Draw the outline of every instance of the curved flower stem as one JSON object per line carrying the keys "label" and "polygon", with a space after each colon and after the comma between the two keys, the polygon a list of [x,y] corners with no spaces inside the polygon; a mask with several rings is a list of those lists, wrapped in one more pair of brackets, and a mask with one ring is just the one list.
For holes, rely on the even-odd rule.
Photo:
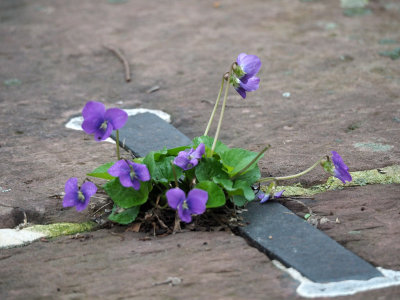
{"label": "curved flower stem", "polygon": [[264,154],[264,153],[272,146],[268,144],[251,162],[235,174],[231,179],[233,180],[240,176],[243,173],[255,162],[260,158],[260,156]]}
{"label": "curved flower stem", "polygon": [[119,146],[120,148],[119,141],[119,130],[116,130],[116,151],[118,162],[120,159],[120,150]]}
{"label": "curved flower stem", "polygon": [[225,81],[225,74],[222,78],[221,86],[218,94],[217,99],[215,104],[211,115],[205,131],[203,135],[205,136],[207,135],[210,128],[215,115],[216,110],[218,106],[221,96],[223,88]]}
{"label": "curved flower stem", "polygon": [[222,122],[225,108],[226,104],[227,97],[229,88],[229,82],[233,69],[236,64],[236,62],[232,64],[230,70],[228,74],[228,83],[225,88],[225,92],[222,106],[219,120],[215,136],[214,137],[213,145],[212,146],[211,153],[213,153],[215,149],[217,140],[219,135]]}
{"label": "curved flower stem", "polygon": [[285,180],[293,179],[301,176],[304,175],[312,170],[317,166],[318,166],[323,159],[322,157],[321,159],[320,159],[310,167],[307,169],[299,173],[292,175],[280,177],[270,177],[262,178],[256,182],[262,183],[261,182]]}

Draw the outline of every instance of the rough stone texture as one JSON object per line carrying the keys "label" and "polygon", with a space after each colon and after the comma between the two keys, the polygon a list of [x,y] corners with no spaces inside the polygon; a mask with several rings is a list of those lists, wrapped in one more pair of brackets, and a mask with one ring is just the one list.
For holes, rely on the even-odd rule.
{"label": "rough stone texture", "polygon": [[[340,245],[326,235],[309,224],[303,219],[296,216],[289,210],[280,204],[272,201],[260,206],[258,203],[250,203],[247,207],[247,211],[242,214],[243,222],[248,225],[237,229],[240,234],[253,245],[272,258],[277,259],[287,266],[295,269],[312,281],[320,283],[334,282],[348,280],[366,280],[383,275],[374,267]],[[264,221],[269,219],[269,223]]]}
{"label": "rough stone texture", "polygon": [[19,208],[9,207],[5,206],[1,207],[0,205],[0,228],[11,228],[16,226],[24,221],[24,217],[23,212],[24,211]]}
{"label": "rough stone texture", "polygon": [[[103,101],[109,107],[162,109],[172,115],[174,125],[190,138],[203,133],[217,93],[221,76],[240,52],[259,55],[263,63],[260,90],[251,93],[245,101],[231,91],[221,137],[226,144],[257,150],[269,142],[272,146],[261,162],[264,175],[285,175],[303,170],[328,151],[337,150],[353,170],[371,169],[399,163],[400,73],[397,62],[378,54],[399,46],[379,44],[380,39],[399,40],[400,12],[397,2],[386,0],[369,1],[372,14],[359,17],[344,17],[338,1],[249,0],[197,1],[162,0],[158,2],[133,0],[122,1],[2,0],[0,4],[0,175],[0,207],[19,207],[25,211],[29,222],[85,221],[89,217],[87,212],[78,214],[73,209],[63,210],[60,197],[65,181],[72,175],[84,180],[85,174],[101,164],[114,160],[114,145],[106,143],[98,143],[83,133],[65,129],[64,124],[71,117],[79,114],[87,100]],[[342,224],[334,228],[368,228],[371,221],[385,223],[384,227],[363,230],[360,236],[349,235],[344,231],[329,230],[325,232],[368,261],[398,269],[397,215],[399,185],[382,187],[376,186],[347,189],[316,196],[325,206],[324,211],[336,214],[335,201],[348,199],[337,207]],[[34,287],[32,280],[41,272],[50,278],[60,278],[59,270],[75,262],[58,256],[58,248],[52,243],[35,243],[27,248],[8,250],[15,263],[12,267],[16,285],[19,277],[30,278],[28,289]],[[46,253],[48,260],[59,263],[56,268],[46,270],[44,263],[35,265],[41,268],[29,268],[24,263],[35,264],[35,259],[23,260],[35,246]],[[122,49],[132,67],[132,81],[126,84],[121,63],[103,44],[111,44]],[[398,298],[399,288],[359,294],[355,299]],[[320,170],[301,178],[302,183],[307,185],[320,182],[326,178]],[[263,290],[266,280],[251,284],[252,291],[274,294],[281,282]],[[82,244],[74,240],[60,247],[68,254],[80,253]],[[108,288],[110,277],[96,276],[96,269],[88,269],[81,275],[91,274],[103,288]],[[373,206],[380,218],[376,219],[351,201],[361,201]],[[101,239],[94,239],[91,248],[100,253],[109,246]],[[80,280],[66,274],[63,281],[74,281],[83,290]],[[238,280],[231,283],[244,291],[247,286]],[[190,295],[202,292],[204,287],[195,286]],[[156,84],[161,88],[153,93],[145,93]],[[31,298],[43,298],[39,289]],[[290,98],[281,97],[283,92],[291,92]],[[116,286],[127,283],[111,282]],[[129,273],[120,278],[129,279]]]}
{"label": "rough stone texture", "polygon": [[[48,243],[38,242],[21,249],[2,250],[0,258],[0,299],[154,299],[208,299],[212,295],[212,299],[265,299],[266,295],[270,298],[278,299],[296,298],[295,290],[297,283],[288,276],[275,268],[266,256],[246,244],[243,239],[224,232],[189,232],[145,241],[139,240],[145,235],[132,233],[116,232],[112,230],[103,230],[88,234],[87,238],[77,239],[64,237]],[[182,283],[176,286],[162,285],[153,286],[153,284],[164,281],[169,277],[177,277],[182,279]],[[70,250],[79,247],[79,252]]]}
{"label": "rough stone texture", "polygon": [[[253,0],[244,4],[235,0],[221,2],[217,8],[210,2],[185,1],[162,1],[157,4],[128,1],[117,4],[109,2],[87,1],[78,4],[43,0],[34,2],[1,1],[1,62],[2,66],[0,99],[1,115],[1,186],[12,191],[0,194],[0,202],[24,208],[30,220],[48,222],[65,216],[60,211],[59,199],[49,198],[62,192],[64,182],[72,175],[83,177],[86,172],[112,159],[114,148],[109,144],[96,142],[82,133],[65,129],[64,124],[68,118],[79,113],[86,101],[92,99],[105,102],[107,106],[144,107],[164,110],[172,115],[174,125],[190,138],[202,134],[212,106],[208,101],[214,101],[221,76],[238,53],[244,51],[258,55],[263,62],[260,91],[252,93],[244,102],[233,90],[231,94],[221,137],[228,144],[258,150],[267,142],[273,145],[261,162],[264,174],[284,175],[304,169],[320,156],[333,149],[340,152],[352,171],[400,163],[399,147],[399,71],[395,62],[377,53],[387,46],[379,44],[379,39],[391,37],[395,40],[398,36],[398,12],[385,6],[385,1],[374,1],[372,15],[354,18],[344,17],[338,2],[305,2],[286,0],[276,4]],[[125,83],[121,63],[103,44],[113,44],[123,49],[132,67],[132,82]],[[316,171],[300,180],[307,184],[318,182],[324,177],[322,171]],[[5,85],[11,78],[19,78],[20,85]],[[149,94],[145,92],[155,84],[161,89]],[[70,214],[67,218],[84,219],[85,215]],[[373,147],[371,143],[393,146],[388,148]],[[281,97],[286,90],[292,93],[290,98]]]}

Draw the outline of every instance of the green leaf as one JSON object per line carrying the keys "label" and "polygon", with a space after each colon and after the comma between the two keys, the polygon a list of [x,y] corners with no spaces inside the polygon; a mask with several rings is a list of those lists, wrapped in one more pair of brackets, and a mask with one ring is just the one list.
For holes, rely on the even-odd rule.
{"label": "green leaf", "polygon": [[240,192],[240,195],[243,195],[248,201],[252,201],[255,199],[255,195],[253,190],[250,185],[246,182],[245,181],[237,180],[234,184],[234,189],[235,187],[236,191]]}
{"label": "green leaf", "polygon": [[[204,143],[206,147],[206,156],[211,156],[208,154],[210,154],[214,138],[207,136],[201,136],[193,139],[192,144],[195,149],[200,143]],[[220,156],[221,156],[222,153],[230,149],[230,148],[218,140],[216,144],[216,146],[214,152]]]}
{"label": "green leaf", "polygon": [[[258,154],[258,153],[250,151],[240,148],[234,148],[221,153],[221,159],[222,163],[225,169],[230,176],[234,175],[240,171],[252,161]],[[257,161],[263,156],[261,155],[259,159],[247,169],[245,173],[256,165]]]}
{"label": "green leaf", "polygon": [[[162,157],[158,157],[158,161],[151,155],[147,155],[143,162],[146,164],[150,173],[152,181],[159,183],[167,184],[167,183],[175,180],[174,175],[171,163],[174,159],[174,156]],[[179,166],[175,166],[175,170],[177,178],[178,178],[182,175],[183,171]]]}
{"label": "green leaf", "polygon": [[149,193],[151,189],[151,186],[149,182],[140,182],[140,189],[136,190],[132,187],[127,188],[121,185],[119,179],[115,178],[104,185],[104,189],[116,205],[122,208],[129,208],[133,206],[137,206],[142,204],[146,202],[148,198]]}
{"label": "green leaf", "polygon": [[183,151],[187,149],[190,149],[190,146],[181,146],[179,147],[178,147],[170,149],[167,150],[167,155],[170,156],[177,156],[181,150],[182,151]]}
{"label": "green leaf", "polygon": [[223,187],[225,190],[230,191],[232,190],[233,185],[233,181],[227,178],[215,177],[213,179],[214,183],[215,183]]}
{"label": "green leaf", "polygon": [[204,190],[208,192],[208,200],[206,206],[207,208],[211,208],[218,207],[225,205],[226,201],[224,192],[223,191],[218,185],[211,181],[204,181],[199,183],[194,187],[196,188]]}
{"label": "green leaf", "polygon": [[254,200],[255,197],[254,192],[251,187],[246,181],[238,180],[234,182],[231,181],[233,180],[221,178],[215,178],[213,179],[215,183],[220,185],[221,186],[227,191],[229,195],[238,195],[243,196],[246,200],[250,201]]}
{"label": "green leaf", "polygon": [[234,195],[232,200],[235,205],[240,207],[244,206],[247,202],[247,201],[245,197],[240,195]]}
{"label": "green leaf", "polygon": [[112,212],[108,217],[108,219],[114,222],[125,225],[133,222],[136,218],[140,210],[140,206],[134,206],[130,208],[126,209],[120,208],[116,205],[113,206]]}
{"label": "green leaf", "polygon": [[195,169],[195,173],[196,177],[199,182],[206,181],[210,181],[214,178],[212,177],[224,178],[228,178],[228,176],[222,169],[222,165],[219,161],[214,158],[203,158],[200,163],[199,163]]}
{"label": "green leaf", "polygon": [[146,157],[150,154],[152,156],[155,161],[159,161],[161,157],[162,158],[165,157],[168,153],[168,151],[165,146],[162,150],[154,151],[150,152]]}
{"label": "green leaf", "polygon": [[112,176],[107,172],[110,167],[114,164],[114,162],[110,162],[100,166],[94,170],[90,173],[87,174],[87,177],[88,176],[110,180],[114,179],[115,177]]}
{"label": "green leaf", "polygon": [[258,180],[261,178],[261,174],[258,166],[256,164],[254,167],[250,169],[245,173],[236,178],[239,180],[246,181],[249,185],[253,185]]}

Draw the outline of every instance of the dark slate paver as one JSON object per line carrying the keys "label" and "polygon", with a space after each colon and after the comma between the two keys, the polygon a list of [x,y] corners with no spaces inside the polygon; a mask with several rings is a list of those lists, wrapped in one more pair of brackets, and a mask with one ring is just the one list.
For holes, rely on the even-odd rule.
{"label": "dark slate paver", "polygon": [[[141,158],[151,151],[163,149],[165,147],[172,148],[191,144],[191,140],[174,127],[157,116],[150,113],[143,113],[129,117],[127,122],[124,127],[120,131],[120,144],[127,149],[133,152],[134,155]],[[114,131],[111,137],[115,140],[115,133]]]}
{"label": "dark slate paver", "polygon": [[249,243],[268,255],[269,257],[277,259],[287,266],[291,267],[295,269],[312,281],[321,283],[348,280],[367,280],[374,277],[383,276],[376,268],[342,246],[319,230],[315,228],[302,219],[297,216],[284,206],[276,202],[269,202],[263,205],[253,202],[246,207],[247,211],[242,214],[245,221],[249,223],[247,226],[238,228],[239,233],[249,241]]}
{"label": "dark slate paver", "polygon": [[[238,228],[238,232],[251,244],[272,258],[277,259],[287,266],[297,270],[312,281],[321,283],[348,280],[364,280],[383,275],[367,262],[343,247],[323,233],[306,222],[277,202],[269,202],[263,205],[254,202],[249,204],[246,211],[242,215],[248,226]],[[127,123],[120,131],[120,143],[138,156],[144,156],[150,151],[162,149],[163,147],[172,148],[190,144],[191,140],[174,127],[155,115],[148,113],[144,113],[129,117]]]}

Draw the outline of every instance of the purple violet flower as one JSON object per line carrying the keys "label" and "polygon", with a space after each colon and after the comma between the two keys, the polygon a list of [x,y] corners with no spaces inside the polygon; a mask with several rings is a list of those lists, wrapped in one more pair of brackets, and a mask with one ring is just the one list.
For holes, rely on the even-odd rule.
{"label": "purple violet flower", "polygon": [[246,92],[254,91],[258,89],[260,80],[259,78],[254,76],[258,73],[261,66],[261,61],[257,56],[253,55],[247,55],[246,53],[242,53],[238,55],[237,61],[237,66],[234,70],[234,74],[231,78],[231,82],[236,90],[242,97],[244,100],[246,97]]}
{"label": "purple violet flower", "polygon": [[94,134],[95,141],[101,141],[107,139],[111,134],[113,130],[117,130],[124,126],[127,120],[128,116],[126,112],[120,109],[116,108],[112,108],[105,110],[105,107],[103,103],[92,101],[88,101],[83,109],[82,113],[84,120],[82,124],[82,128],[85,132],[89,134]]}
{"label": "purple violet flower", "polygon": [[[271,195],[269,194],[259,193],[257,196],[260,201],[260,205],[261,204],[266,202],[271,198]],[[283,193],[286,190],[281,190],[283,191],[276,192],[272,197],[273,198],[275,199],[281,197]]]}
{"label": "purple violet flower", "polygon": [[343,161],[341,157],[337,152],[333,151],[331,151],[332,155],[332,160],[335,168],[334,171],[334,176],[341,180],[345,185],[346,181],[350,182],[352,181],[352,177],[348,171],[348,167],[347,166]]}
{"label": "purple violet flower", "polygon": [[127,187],[132,187],[136,190],[140,190],[140,181],[150,181],[150,174],[148,169],[145,164],[140,164],[136,163],[126,160],[119,160],[112,166],[108,170],[108,172],[111,176],[118,177],[122,186]]}
{"label": "purple violet flower", "polygon": [[187,198],[184,191],[179,188],[174,188],[167,191],[166,196],[170,207],[176,210],[178,210],[178,214],[181,220],[186,223],[191,223],[192,219],[191,215],[194,214],[198,215],[204,213],[206,209],[206,205],[208,198],[208,194],[206,191],[199,189],[193,189],[189,192]]}
{"label": "purple violet flower", "polygon": [[177,156],[174,160],[174,164],[186,171],[187,170],[191,169],[196,166],[203,155],[204,155],[205,151],[205,147],[204,143],[200,143],[196,149],[191,148],[190,150],[180,151]]}
{"label": "purple violet flower", "polygon": [[77,211],[82,211],[88,206],[90,198],[97,192],[97,187],[91,182],[87,182],[83,183],[79,191],[78,184],[78,178],[72,177],[66,182],[65,187],[65,195],[63,199],[63,207],[70,207],[75,206]]}

